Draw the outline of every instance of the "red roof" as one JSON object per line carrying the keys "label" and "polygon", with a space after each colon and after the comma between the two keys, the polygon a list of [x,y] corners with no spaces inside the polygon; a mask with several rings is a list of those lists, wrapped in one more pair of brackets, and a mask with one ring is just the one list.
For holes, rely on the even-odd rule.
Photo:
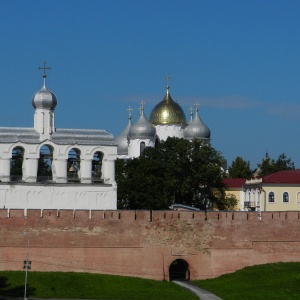
{"label": "red roof", "polygon": [[246,179],[244,178],[225,178],[224,180],[223,178],[223,183],[227,185],[228,188],[241,188],[245,183]]}
{"label": "red roof", "polygon": [[262,182],[265,183],[275,183],[280,184],[278,183],[287,184],[300,184],[300,169],[295,169],[297,170],[286,170],[277,172],[267,175],[262,178]]}

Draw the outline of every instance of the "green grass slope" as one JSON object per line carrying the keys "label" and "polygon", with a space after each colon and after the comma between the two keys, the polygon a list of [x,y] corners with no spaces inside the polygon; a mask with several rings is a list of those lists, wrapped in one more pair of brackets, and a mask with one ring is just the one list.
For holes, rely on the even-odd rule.
{"label": "green grass slope", "polygon": [[[103,299],[152,300],[183,300],[194,300],[198,299],[195,295],[190,292],[171,282],[119,276],[114,276],[97,274],[77,273],[47,272],[34,272],[28,271],[27,297],[34,298],[65,298],[98,299]],[[24,297],[25,276],[25,272],[20,271],[16,272],[10,271],[0,271],[0,296],[11,297]]]}
{"label": "green grass slope", "polygon": [[202,288],[210,291],[214,293],[224,300],[280,300],[287,300],[300,299],[300,263],[281,263],[261,265],[247,267],[236,272],[218,277],[219,278],[205,280],[193,281],[194,284]]}

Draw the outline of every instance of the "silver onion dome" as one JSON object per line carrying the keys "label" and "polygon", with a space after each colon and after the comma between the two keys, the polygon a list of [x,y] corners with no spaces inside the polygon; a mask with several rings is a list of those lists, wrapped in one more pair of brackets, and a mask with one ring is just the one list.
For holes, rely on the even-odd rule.
{"label": "silver onion dome", "polygon": [[194,118],[193,118],[189,124],[184,130],[184,138],[187,139],[210,139],[210,134],[211,136],[210,130],[203,122],[199,116],[198,111],[198,109],[196,109],[196,113]]}
{"label": "silver onion dome", "polygon": [[130,139],[147,138],[151,138],[155,137],[156,133],[156,129],[149,121],[145,116],[144,114],[144,110],[143,105],[140,109],[140,114],[139,118],[135,124],[131,127],[128,133],[128,138]]}
{"label": "silver onion dome", "polygon": [[39,108],[42,109],[47,109],[54,110],[57,104],[57,99],[54,93],[47,89],[45,80],[45,76],[44,79],[44,84],[42,88],[33,96],[32,100],[32,104],[35,109]]}
{"label": "silver onion dome", "polygon": [[127,125],[121,133],[120,135],[115,138],[115,142],[118,144],[117,149],[117,154],[120,155],[128,155],[128,141],[127,137],[131,127],[132,127],[132,124],[131,117],[129,117],[128,123]]}

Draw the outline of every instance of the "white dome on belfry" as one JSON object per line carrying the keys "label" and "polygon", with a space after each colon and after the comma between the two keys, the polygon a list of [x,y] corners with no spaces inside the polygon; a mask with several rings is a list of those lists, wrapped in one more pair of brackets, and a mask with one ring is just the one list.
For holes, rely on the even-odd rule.
{"label": "white dome on belfry", "polygon": [[43,87],[33,96],[32,100],[32,104],[35,109],[47,109],[54,110],[57,104],[57,99],[54,93],[51,92],[46,86],[46,75],[45,73],[43,74],[44,82]]}

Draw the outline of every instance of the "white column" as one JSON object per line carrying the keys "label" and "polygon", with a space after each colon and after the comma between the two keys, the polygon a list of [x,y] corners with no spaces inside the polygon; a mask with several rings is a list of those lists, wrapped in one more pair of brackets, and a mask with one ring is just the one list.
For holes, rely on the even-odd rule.
{"label": "white column", "polygon": [[104,158],[102,167],[104,183],[111,184],[115,185],[115,160],[113,159],[105,159]]}
{"label": "white column", "polygon": [[23,161],[22,169],[22,173],[23,175],[22,180],[26,182],[36,182],[37,180],[38,161],[38,158],[24,158]]}
{"label": "white column", "polygon": [[42,140],[46,139],[50,139],[51,134],[54,132],[54,114],[51,110],[45,109],[37,109],[35,110],[34,121],[34,126],[35,130],[41,134],[41,138]]}
{"label": "white column", "polygon": [[1,159],[0,160],[0,180],[3,182],[8,182],[10,181],[10,177],[11,159],[9,158],[3,158]]}
{"label": "white column", "polygon": [[83,183],[91,183],[92,181],[92,160],[90,159],[81,159],[80,168],[80,182]]}
{"label": "white column", "polygon": [[52,169],[53,181],[55,181],[57,183],[67,183],[67,159],[54,159],[52,162]]}

